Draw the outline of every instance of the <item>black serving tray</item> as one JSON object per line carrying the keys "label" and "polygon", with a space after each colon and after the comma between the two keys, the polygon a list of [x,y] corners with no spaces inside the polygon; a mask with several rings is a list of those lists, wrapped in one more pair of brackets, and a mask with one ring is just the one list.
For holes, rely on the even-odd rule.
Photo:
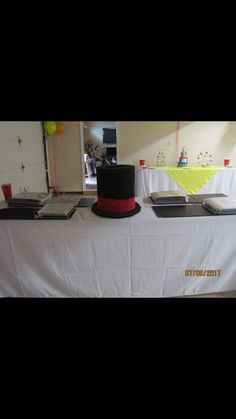
{"label": "black serving tray", "polygon": [[210,216],[214,216],[214,214],[209,211],[200,204],[195,204],[197,205],[176,206],[163,207],[157,206],[153,206],[152,208],[157,217],[164,218],[188,217]]}

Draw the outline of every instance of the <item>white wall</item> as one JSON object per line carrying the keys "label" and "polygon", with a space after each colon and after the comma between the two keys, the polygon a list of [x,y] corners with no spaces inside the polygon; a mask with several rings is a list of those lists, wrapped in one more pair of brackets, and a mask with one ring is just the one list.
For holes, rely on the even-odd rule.
{"label": "white wall", "polygon": [[89,140],[91,144],[95,145],[99,145],[103,146],[103,128],[116,128],[116,122],[114,121],[87,121],[83,124],[85,125],[84,130],[84,139],[85,145]]}
{"label": "white wall", "polygon": [[[0,122],[0,184],[7,183],[12,183],[12,194],[16,194],[25,189],[38,192],[47,192],[43,147],[41,123],[37,121],[35,122]],[[1,187],[0,189],[0,200],[4,199]],[[21,145],[18,144],[18,135],[22,141]],[[22,172],[21,163],[26,167]]]}
{"label": "white wall", "polygon": [[[172,166],[176,166],[176,133],[177,121],[165,122],[158,122],[154,121],[146,122],[134,122],[118,122],[118,129],[119,146],[118,151],[118,160],[120,164],[131,164],[138,165],[139,159],[145,159],[148,165],[156,165],[156,156],[159,150],[164,150],[166,157],[166,165]],[[189,164],[192,166],[197,165],[197,157],[200,151],[209,150],[213,156],[213,165],[223,165],[223,159],[230,156],[232,165],[236,165],[236,122],[218,121],[220,122],[180,122],[179,139],[179,143],[180,149],[185,146],[188,150]]]}

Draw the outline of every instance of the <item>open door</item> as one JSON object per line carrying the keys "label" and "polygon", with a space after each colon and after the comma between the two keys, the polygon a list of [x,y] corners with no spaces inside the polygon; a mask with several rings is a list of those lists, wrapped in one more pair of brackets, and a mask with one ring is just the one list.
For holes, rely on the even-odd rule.
{"label": "open door", "polygon": [[97,191],[97,167],[103,164],[108,165],[117,164],[117,148],[118,144],[117,131],[117,121],[81,121],[80,124],[81,150],[82,167],[83,187],[83,192],[88,193]]}

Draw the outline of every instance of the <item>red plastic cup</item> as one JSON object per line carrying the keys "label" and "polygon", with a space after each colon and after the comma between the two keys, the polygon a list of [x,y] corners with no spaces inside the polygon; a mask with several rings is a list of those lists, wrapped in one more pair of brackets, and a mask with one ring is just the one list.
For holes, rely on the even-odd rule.
{"label": "red plastic cup", "polygon": [[1,185],[3,192],[6,203],[8,200],[8,199],[12,197],[12,187],[11,183],[7,183],[9,184],[3,184]]}
{"label": "red plastic cup", "polygon": [[146,160],[142,159],[138,162],[140,163],[140,167],[145,166],[145,161]]}
{"label": "red plastic cup", "polygon": [[230,159],[224,159],[224,166],[229,166],[230,162]]}

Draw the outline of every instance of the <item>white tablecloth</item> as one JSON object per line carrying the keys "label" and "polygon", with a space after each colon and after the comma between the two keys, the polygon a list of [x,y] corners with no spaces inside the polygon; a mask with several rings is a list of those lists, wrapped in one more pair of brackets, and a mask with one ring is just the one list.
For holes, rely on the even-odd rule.
{"label": "white tablecloth", "polygon": [[[142,204],[142,211],[133,217],[119,220],[102,218],[93,214],[89,208],[79,208],[70,220],[50,220],[38,221],[0,220],[0,297],[154,297],[164,297],[236,290],[236,266],[234,262],[236,251],[236,216],[220,216],[166,219],[157,218],[149,204]],[[184,271],[188,270],[221,270],[220,276],[186,276]]]}
{"label": "white tablecloth", "polygon": [[[153,169],[145,168],[147,169],[136,168],[135,181],[135,192],[136,196],[146,197],[150,196],[150,193],[153,192],[171,190],[178,190],[184,193],[184,191],[167,172],[161,169]],[[199,194],[218,193],[222,193],[226,195],[236,195],[236,168],[222,168],[212,179],[205,184],[203,188],[198,192]]]}

